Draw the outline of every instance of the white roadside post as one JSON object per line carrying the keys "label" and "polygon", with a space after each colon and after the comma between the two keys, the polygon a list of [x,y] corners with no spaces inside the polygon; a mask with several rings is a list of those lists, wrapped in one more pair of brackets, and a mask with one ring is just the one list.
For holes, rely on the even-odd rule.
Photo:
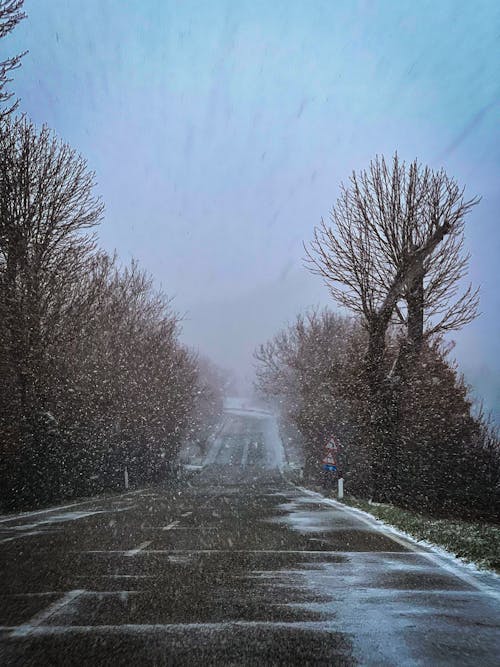
{"label": "white roadside post", "polygon": [[129,486],[129,479],[127,466],[125,466],[124,473],[124,477],[125,489],[128,490]]}
{"label": "white roadside post", "polygon": [[343,499],[344,496],[343,483],[344,482],[343,477],[338,477],[338,499]]}

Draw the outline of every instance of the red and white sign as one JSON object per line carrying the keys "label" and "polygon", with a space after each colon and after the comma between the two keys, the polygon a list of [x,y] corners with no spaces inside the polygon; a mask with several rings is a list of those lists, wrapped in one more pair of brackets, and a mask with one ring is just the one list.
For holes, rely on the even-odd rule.
{"label": "red and white sign", "polygon": [[341,447],[339,440],[333,435],[331,435],[325,444],[325,454],[322,460],[322,466],[334,466],[336,469],[338,466],[338,455],[340,451]]}
{"label": "red and white sign", "polygon": [[326,451],[331,451],[336,453],[339,451],[340,447],[340,443],[337,438],[334,437],[336,436],[331,436],[329,440],[327,442],[325,446]]}

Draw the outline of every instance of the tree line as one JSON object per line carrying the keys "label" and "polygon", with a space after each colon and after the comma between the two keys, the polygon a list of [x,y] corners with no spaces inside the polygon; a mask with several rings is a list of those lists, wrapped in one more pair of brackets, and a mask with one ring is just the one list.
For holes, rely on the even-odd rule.
{"label": "tree line", "polygon": [[[8,73],[19,65],[21,55],[0,63],[0,441],[2,449],[0,464],[0,505],[5,509],[29,506],[57,499],[123,487],[125,467],[135,484],[163,479],[173,466],[184,437],[200,438],[221,411],[223,377],[210,363],[200,359],[179,341],[180,319],[168,298],[154,287],[152,279],[134,262],[124,267],[116,257],[99,249],[95,232],[103,216],[103,204],[95,192],[95,178],[85,159],[47,127],[38,128],[24,116],[15,117],[16,103],[6,89]],[[24,16],[20,0],[0,1],[0,38],[9,33]]]}
{"label": "tree line", "polygon": [[500,444],[498,433],[483,415],[474,413],[469,389],[449,358],[450,347],[443,336],[471,322],[478,313],[478,291],[465,282],[469,258],[464,249],[464,224],[478,198],[466,199],[462,188],[444,172],[421,166],[416,160],[407,165],[396,154],[391,162],[376,157],[366,170],[351,175],[332,210],[329,223],[322,221],[306,250],[306,265],[322,277],[343,314],[329,310],[308,312],[256,350],[258,392],[279,403],[283,417],[300,429],[306,450],[306,476],[319,478],[324,443],[331,433],[343,442],[342,462],[350,491],[379,502],[391,502],[413,509],[497,519],[500,508]]}

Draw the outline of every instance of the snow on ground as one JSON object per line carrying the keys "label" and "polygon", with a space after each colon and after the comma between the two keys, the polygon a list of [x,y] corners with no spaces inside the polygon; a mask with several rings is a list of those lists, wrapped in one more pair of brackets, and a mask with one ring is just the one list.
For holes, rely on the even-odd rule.
{"label": "snow on ground", "polygon": [[323,503],[342,510],[346,513],[355,516],[373,530],[386,534],[406,548],[423,555],[430,561],[477,589],[489,595],[495,599],[500,601],[500,595],[498,591],[498,584],[500,576],[489,570],[481,570],[472,564],[464,561],[453,554],[434,544],[421,540],[417,540],[407,533],[388,524],[365,511],[347,506],[335,500],[325,497],[318,493],[299,486],[301,491]]}
{"label": "snow on ground", "polygon": [[[300,567],[283,568],[279,571],[254,571],[256,577],[272,579],[274,585],[317,591],[320,596],[317,601],[295,602],[292,606],[336,617],[332,629],[346,633],[353,638],[354,655],[361,664],[391,665],[456,664],[448,652],[443,662],[425,663],[415,657],[428,642],[427,649],[441,648],[440,642],[447,632],[454,632],[455,656],[465,656],[464,661],[457,659],[457,664],[476,664],[467,660],[470,648],[466,634],[456,634],[457,627],[464,625],[464,618],[470,618],[472,624],[476,624],[478,645],[494,639],[494,624],[485,623],[500,598],[498,577],[481,571],[473,573],[450,555],[430,545],[418,543],[409,536],[380,522],[368,513],[347,506],[302,487],[296,487],[298,493],[279,506],[280,514],[269,521],[287,524],[291,530],[304,534],[314,543],[316,533],[325,560],[311,559],[310,563],[302,563]],[[386,541],[378,543],[378,549],[368,550],[356,547],[356,533],[375,533],[374,538]],[[333,548],[339,540],[345,544],[346,552],[338,543],[335,551],[326,551],[329,542]],[[344,538],[337,538],[337,531],[345,532]],[[366,537],[367,544],[374,541]],[[391,547],[389,541],[397,543]]]}
{"label": "snow on ground", "polygon": [[232,396],[234,397],[225,397],[224,402],[224,410],[232,410],[245,409],[245,408],[249,402],[248,399]]}
{"label": "snow on ground", "polygon": [[[209,439],[207,452],[204,457],[200,452],[199,448],[192,444],[184,447],[180,458],[187,470],[197,470],[203,467],[217,463],[228,463],[229,459],[225,460],[222,451],[224,444],[223,432],[226,426],[233,417],[244,417],[255,419],[258,423],[257,429],[262,431],[265,445],[265,457],[261,464],[263,468],[283,471],[286,465],[286,457],[276,418],[270,411],[264,409],[251,399],[238,397],[226,397],[224,407],[224,416],[219,427]],[[241,463],[242,468],[246,465],[249,452],[247,443],[242,452]]]}
{"label": "snow on ground", "polygon": [[267,445],[267,457],[266,464],[269,469],[278,469],[282,472],[286,465],[286,459],[283,444],[279,432],[277,421],[274,416],[268,416],[262,420],[263,422],[265,436],[265,440]]}
{"label": "snow on ground", "polygon": [[[443,548],[433,543],[423,540],[419,540],[402,530],[358,508],[349,507],[349,509],[375,522],[382,527],[387,532],[431,551],[439,557],[450,561],[451,564],[469,571],[480,578],[482,576],[493,581],[500,582],[500,575],[493,571],[477,567],[475,564],[460,558]],[[498,600],[500,597],[496,596]]]}
{"label": "snow on ground", "polygon": [[278,469],[281,471],[286,467],[286,458],[284,449],[280,434],[276,417],[270,411],[265,409],[250,398],[232,397],[227,397],[225,400],[225,411],[231,414],[236,414],[242,416],[254,416],[259,419],[260,425],[263,429],[266,446],[266,454],[265,467],[268,469]]}
{"label": "snow on ground", "polygon": [[252,414],[271,415],[272,413],[250,398],[234,397],[226,397],[224,401],[224,411],[233,414],[237,414],[241,415]]}
{"label": "snow on ground", "polygon": [[227,420],[223,419],[219,429],[216,432],[209,440],[209,448],[204,460],[201,461],[201,465],[204,466],[209,465],[214,463],[219,453],[222,446],[223,442],[221,435]]}

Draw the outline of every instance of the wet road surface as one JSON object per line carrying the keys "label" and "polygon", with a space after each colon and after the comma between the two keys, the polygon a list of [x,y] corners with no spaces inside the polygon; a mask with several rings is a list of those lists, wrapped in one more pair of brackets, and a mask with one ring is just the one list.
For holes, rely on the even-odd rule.
{"label": "wet road surface", "polygon": [[484,667],[500,664],[500,585],[494,575],[478,574],[383,530],[368,518],[289,483],[281,473],[283,454],[274,419],[262,412],[228,411],[223,428],[208,453],[204,468],[176,486],[144,490],[22,515],[0,517],[0,665],[471,665]]}

